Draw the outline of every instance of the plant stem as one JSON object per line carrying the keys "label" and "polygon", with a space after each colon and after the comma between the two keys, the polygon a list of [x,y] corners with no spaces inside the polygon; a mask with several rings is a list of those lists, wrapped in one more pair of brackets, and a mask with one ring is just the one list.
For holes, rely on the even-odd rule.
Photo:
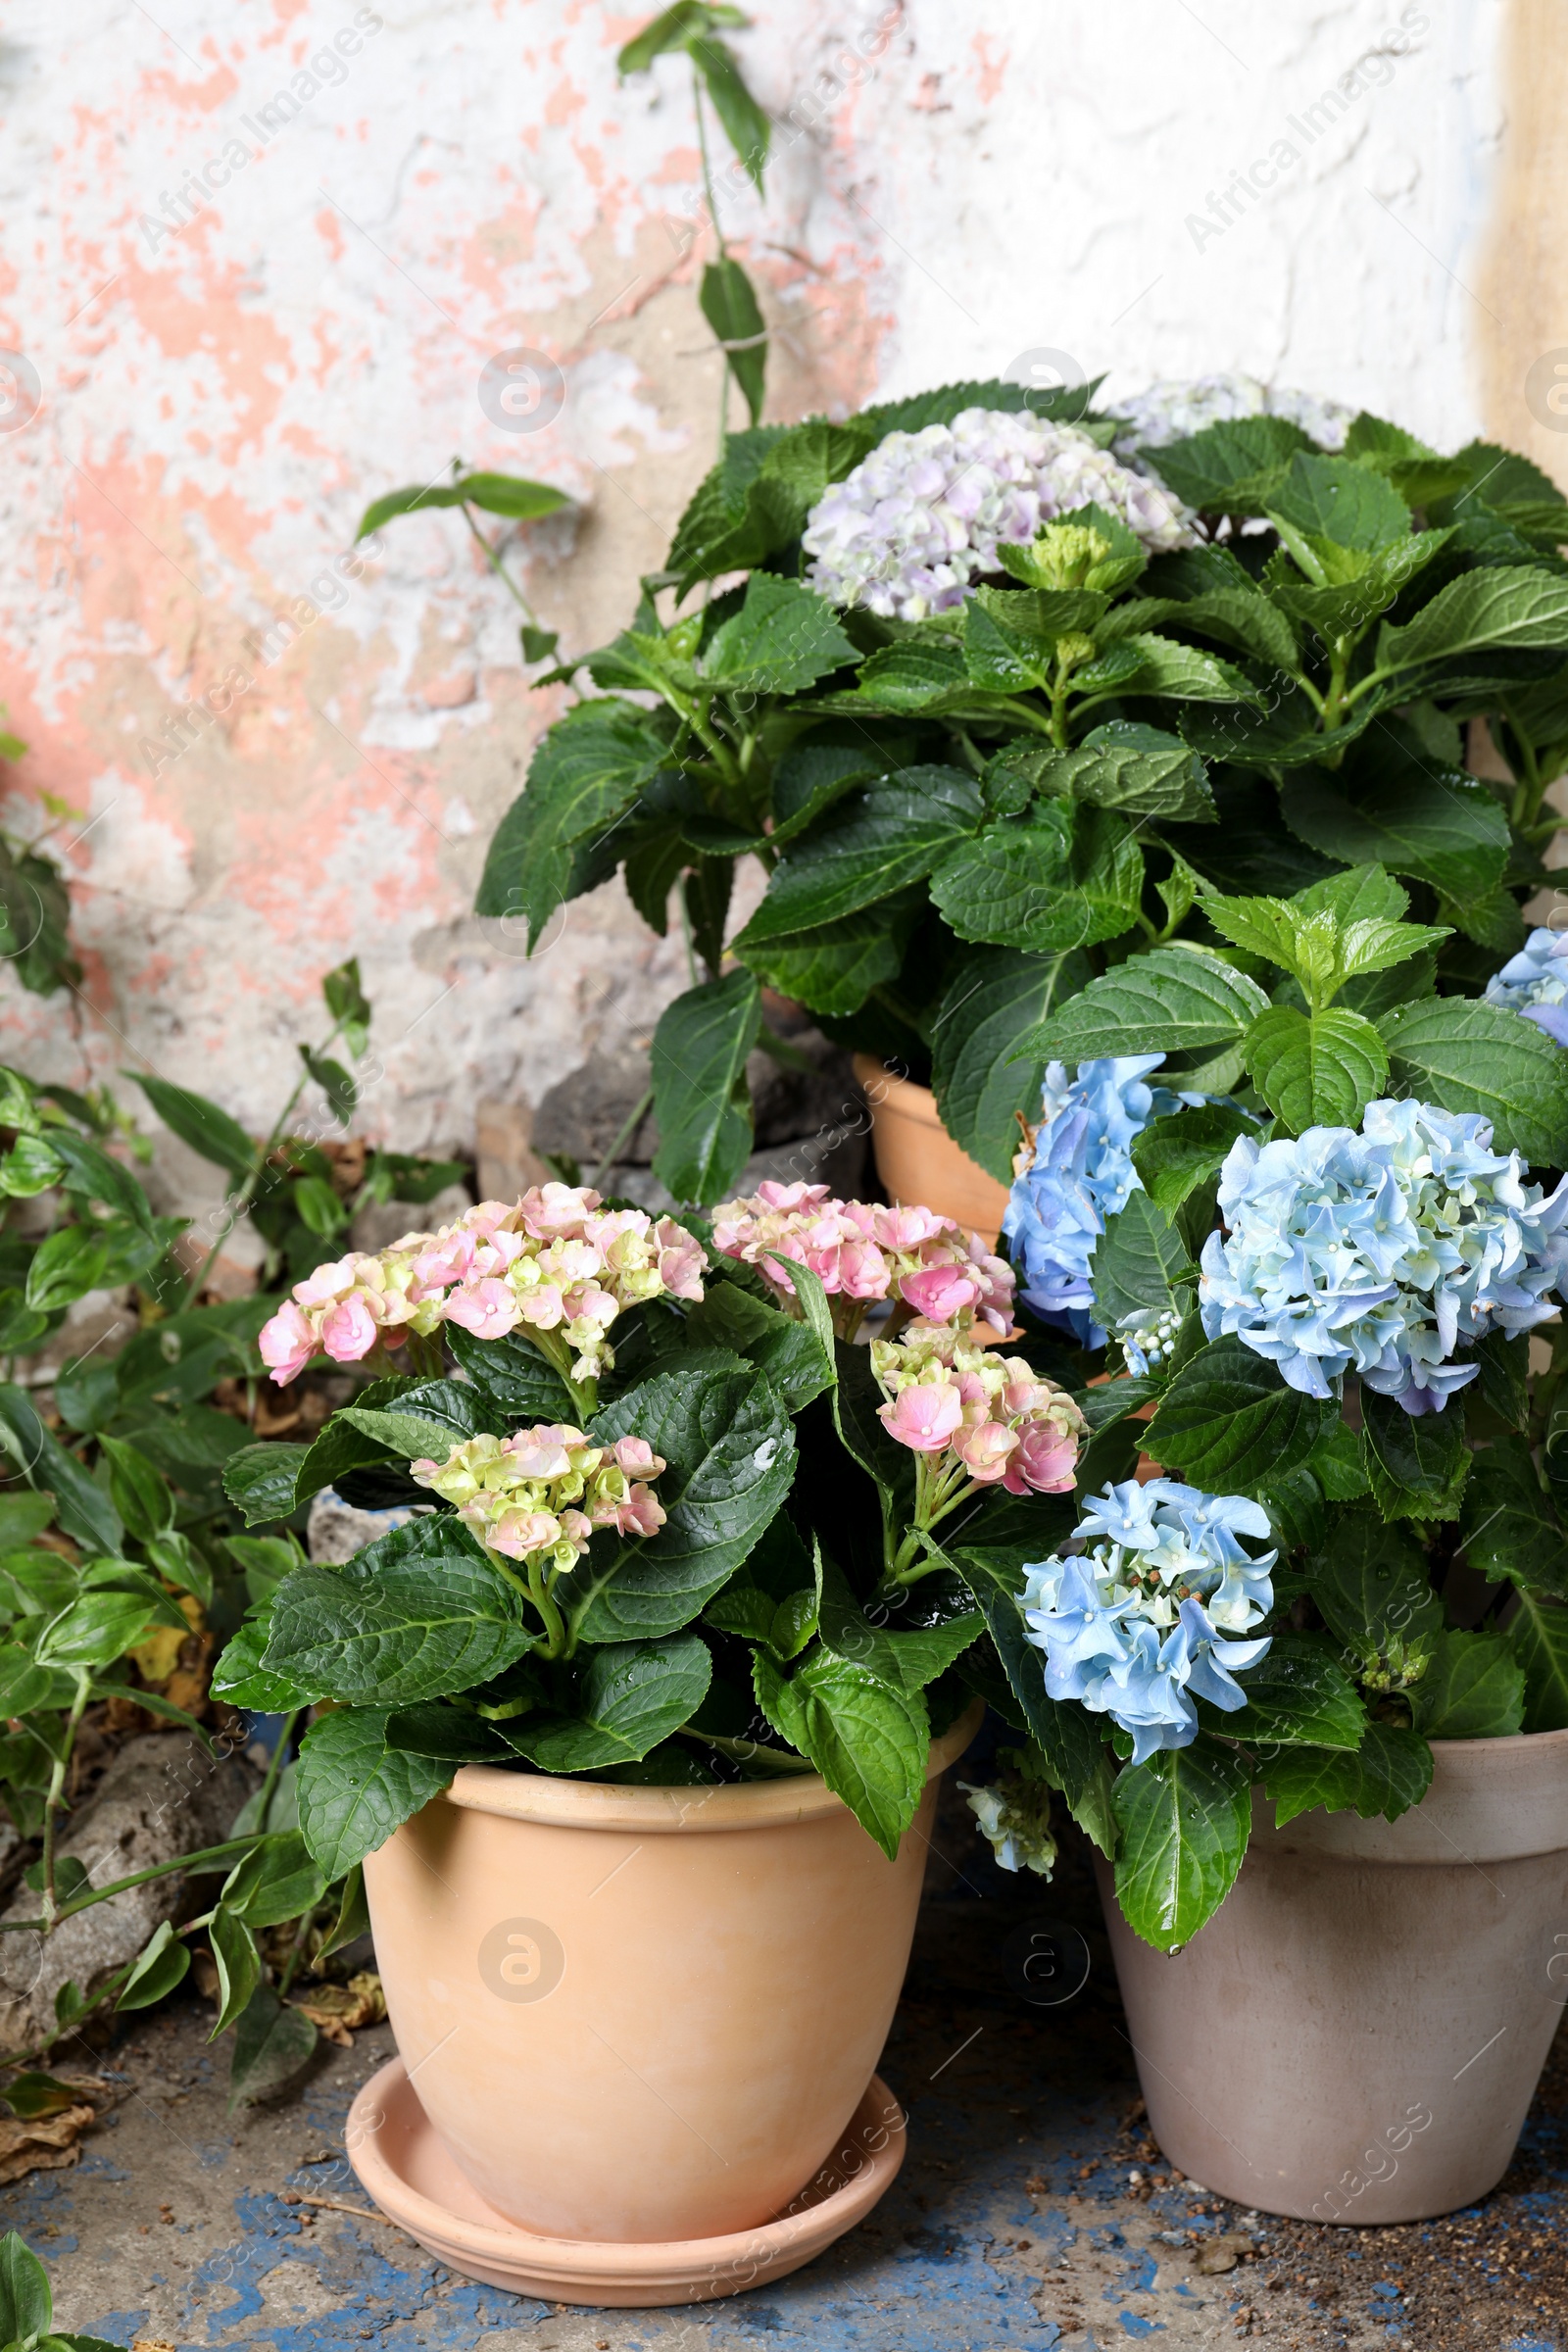
{"label": "plant stem", "polygon": [[[266,1171],[271,1155],[311,1075],[305,1070],[290,1093],[268,1137],[261,1147],[232,1205],[237,1216],[247,1209]],[[181,1308],[189,1308],[198,1297],[225,1237],[219,1236],[187,1286]],[[341,1034],[344,1024],[340,1018],[316,1053],[325,1054]]]}
{"label": "plant stem", "polygon": [[56,1894],[56,1843],[58,1820],[63,1801],[66,1778],[79,1725],[91,1691],[91,1678],[86,1669],[76,1668],[76,1692],[67,1719],[66,1731],[60,1753],[53,1761],[43,1819],[44,1935],[52,1933],[61,1913]]}
{"label": "plant stem", "polygon": [[286,1996],[303,1955],[305,1942],[315,1917],[316,1907],[312,1906],[299,1920],[295,1936],[278,1986],[278,1997],[281,2002]]}
{"label": "plant stem", "polygon": [[784,1750],[747,1740],[701,1733],[689,1726],[681,1726],[673,1736],[700,1743],[742,1762],[762,1761],[783,1772],[814,1773],[815,1767],[808,1759]]}
{"label": "plant stem", "polygon": [[286,1715],[268,1765],[260,1795],[258,1825],[260,1834],[267,1835],[268,1817],[272,1793],[280,1775],[283,1760],[301,1710],[293,1710]]}
{"label": "plant stem", "polygon": [[[232,1863],[250,1851],[259,1840],[254,1834],[194,1854],[176,1856],[165,1862],[94,1888],[90,1894],[60,1906],[56,1925],[122,1892],[159,1878],[206,1865],[216,1867],[219,1862]],[[0,1933],[42,1932],[47,1924],[40,1918],[0,1921]]]}
{"label": "plant stem", "polygon": [[597,1190],[618,1160],[620,1152],[635,1133],[654,1101],[653,1091],[651,1087],[642,1095],[612,1144],[590,1181],[591,1189]]}
{"label": "plant stem", "polygon": [[[694,100],[705,195],[709,217],[719,260],[727,260],[727,249],[719,220],[712,183],[704,101],[700,75],[694,60],[692,69]],[[727,422],[731,366],[728,351],[721,351],[722,369],[720,385],[717,451],[719,462],[723,462],[727,444]]]}
{"label": "plant stem", "polygon": [[537,615],[525,595],[507,570],[495,549],[479,527],[468,505],[465,501],[462,511],[470,532],[483,552],[491,567],[517,604],[531,626],[539,627]]}

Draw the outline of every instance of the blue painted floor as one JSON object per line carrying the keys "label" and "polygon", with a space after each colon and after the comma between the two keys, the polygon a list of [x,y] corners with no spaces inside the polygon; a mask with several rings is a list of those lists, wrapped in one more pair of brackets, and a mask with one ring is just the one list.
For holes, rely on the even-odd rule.
{"label": "blue painted floor", "polygon": [[[1283,2347],[1406,2346],[1424,2352],[1568,2352],[1568,2067],[1549,2070],[1514,2169],[1497,2193],[1470,2215],[1403,2230],[1331,2230],[1244,2213],[1173,2180],[1148,2139],[1096,1900],[1082,1853],[1069,1844],[1054,1884],[1004,1877],[956,1802],[948,1806],[904,1999],[881,2070],[910,2115],[908,2157],[895,2188],[859,2229],[794,2278],[717,2305],[647,2313],[587,2311],[515,2297],[455,2277],[381,2220],[285,2203],[287,2189],[366,2206],[342,2150],[351,2096],[392,2049],[384,2028],[332,2055],[295,2102],[231,2120],[223,2113],[223,2070],[205,2045],[212,2012],[193,1999],[157,2015],[96,2062],[116,2071],[126,2095],[78,2167],[0,2189],[0,2228],[18,2228],[53,2271],[57,2325],[142,2346],[289,2352],[368,2344],[398,2352],[835,2352],[839,2346],[905,2352],[1102,2352],[1149,2337],[1166,2352],[1250,2341]],[[1048,2006],[1020,1971],[1032,1930],[1048,1923],[1069,1967]]]}

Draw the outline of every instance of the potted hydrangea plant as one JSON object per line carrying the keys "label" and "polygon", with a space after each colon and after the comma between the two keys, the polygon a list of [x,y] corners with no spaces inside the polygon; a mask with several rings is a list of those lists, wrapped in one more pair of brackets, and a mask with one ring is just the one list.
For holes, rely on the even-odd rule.
{"label": "potted hydrangea plant", "polygon": [[590,1190],[552,1185],[304,1279],[260,1339],[279,1383],[318,1355],[375,1374],[310,1446],[260,1445],[235,1458],[226,1483],[252,1524],[281,1521],[327,1482],[414,1513],[344,1566],[300,1565],[277,1584],[225,1651],[214,1689],[238,1705],[318,1709],[297,1766],[300,1829],[319,1872],[366,1887],[392,2022],[421,2107],[468,2182],[520,2232],[603,2243],[624,2285],[628,2248],[747,2229],[784,2210],[835,2145],[875,2066],[906,1960],[938,1774],[973,1735],[979,1693],[1007,1686],[992,1626],[1016,1614],[984,1565],[969,1575],[943,1546],[950,1528],[1040,1554],[1062,1529],[1085,1421],[1066,1392],[1002,1339],[1011,1328],[1011,1269],[929,1210],[830,1200],[822,1187],[779,1187],[721,1205],[711,1226],[603,1203]]}
{"label": "potted hydrangea plant", "polygon": [[[559,904],[620,871],[638,911],[662,932],[677,884],[695,983],[662,1016],[652,1051],[662,1176],[675,1199],[712,1202],[731,1187],[752,1143],[744,1065],[764,1032],[762,988],[805,1004],[872,1077],[884,1188],[996,1228],[1020,1114],[1034,1111],[1044,1066],[1014,1054],[1016,1037],[1130,955],[1211,942],[1205,892],[1292,894],[1374,858],[1414,885],[1439,924],[1439,985],[1470,993],[1525,939],[1521,912],[1555,820],[1543,796],[1568,756],[1568,587],[1557,571],[1568,508],[1537,467],[1487,443],[1442,457],[1394,423],[1243,383],[1168,387],[1102,416],[1092,386],[1046,395],[976,381],[827,419],[736,432],[693,500],[629,627],[604,649],[560,663],[539,684],[583,683],[585,695],[548,730],[487,858],[480,912],[525,916],[536,937]],[[1499,786],[1465,772],[1463,722],[1485,713],[1514,780]],[[940,1200],[898,1148],[941,1115],[950,1153]],[[735,866],[752,858],[767,887],[742,923],[730,920]]]}
{"label": "potted hydrangea plant", "polygon": [[[1079,1398],[1096,1435],[1078,1464],[1079,1515],[1068,1542],[1018,1565],[1014,1642],[1040,1652],[1029,1718],[1038,1759],[1100,1843],[1108,1921],[1152,2127],[1183,2171],[1244,2203],[1339,2222],[1397,2221],[1447,2210],[1487,2191],[1505,2169],[1560,2012],[1558,1941],[1568,1820],[1568,1555],[1561,1519],[1568,1346],[1559,1311],[1568,1266],[1568,1056],[1560,1042],[1556,941],[1544,930],[1476,997],[1435,991],[1448,928],[1411,919],[1406,891],[1370,863],[1283,898],[1199,890],[1207,940],[1132,957],[1093,981],[1019,1047],[1050,1061],[1041,1117],[1021,1149],[1006,1220],[1023,1311],[1108,1373]],[[993,1833],[1008,1808],[1004,1788],[986,1799]]]}

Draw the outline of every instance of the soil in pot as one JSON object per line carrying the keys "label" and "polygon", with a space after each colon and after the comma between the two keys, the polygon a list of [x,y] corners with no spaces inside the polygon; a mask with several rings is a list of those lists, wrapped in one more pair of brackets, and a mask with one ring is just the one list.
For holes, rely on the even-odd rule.
{"label": "soil in pot", "polygon": [[1435,1780],[1423,1803],[1393,1822],[1314,1811],[1274,1830],[1265,1800],[1255,1795],[1252,1839],[1238,1882],[1208,1926],[1177,1956],[1163,1956],[1132,1934],[1115,1903],[1108,1865],[1100,1865],[1102,1899],[1152,2129],[1165,2156],[1191,2178],[1249,2208],[1353,2227],[1444,2215],[1486,2195],[1505,2172],[1568,1994],[1568,1731],[1434,1744]]}
{"label": "soil in pot", "polygon": [[876,1171],[889,1200],[922,1204],[955,1219],[965,1232],[978,1231],[994,1249],[1008,1200],[1008,1188],[960,1150],[942,1124],[932,1090],[898,1076],[868,1055],[855,1056],[855,1072],[869,1104]]}
{"label": "soil in pot", "polygon": [[941,1770],[962,1752],[978,1726],[978,1705],[933,1744],[923,1806],[891,1862],[814,1773],[727,1788],[633,1788],[472,1767],[367,1861],[366,1880],[391,2021],[417,2097],[454,2159],[489,2206],[519,2228],[555,2237],[641,2243],[700,2238],[755,2228],[780,2214],[835,2148],[875,2069],[906,1965]]}

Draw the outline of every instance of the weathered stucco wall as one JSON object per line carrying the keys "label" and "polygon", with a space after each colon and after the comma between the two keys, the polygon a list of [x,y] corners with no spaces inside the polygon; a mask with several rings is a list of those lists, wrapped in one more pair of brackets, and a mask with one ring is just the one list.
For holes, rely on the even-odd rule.
{"label": "weathered stucco wall", "polygon": [[[468,910],[485,844],[562,695],[525,689],[512,609],[454,514],[401,520],[368,559],[348,552],[369,498],[440,474],[453,457],[560,483],[579,504],[519,537],[530,596],[570,649],[598,642],[622,619],[712,450],[718,376],[696,304],[698,160],[684,61],[618,87],[613,52],[649,12],[588,0],[11,0],[0,44],[0,343],[23,355],[0,436],[0,691],[31,752],[9,775],[4,823],[24,837],[46,826],[45,791],[82,812],[61,824],[88,976],[79,1000],[40,1004],[0,978],[5,1054],[69,1082],[135,1065],[207,1090],[260,1126],[291,1083],[322,970],[357,952],[378,1015],[367,1126],[407,1146],[471,1143],[475,1098],[535,1099],[596,1043],[642,1033],[685,978],[680,946],[647,937],[615,885],[572,906],[541,956]],[[1395,8],[1385,0],[1204,0],[1200,13],[1170,1],[762,0],[740,45],[756,89],[782,124],[765,207],[743,187],[725,198],[725,225],[760,280],[774,336],[768,415],[786,417],[1054,353],[1131,392],[1158,377],[1232,367],[1371,404],[1450,444],[1476,429],[1480,306],[1468,289],[1500,126],[1492,74],[1502,0]],[[485,363],[522,346],[560,368],[564,398],[514,421],[480,405]]]}

